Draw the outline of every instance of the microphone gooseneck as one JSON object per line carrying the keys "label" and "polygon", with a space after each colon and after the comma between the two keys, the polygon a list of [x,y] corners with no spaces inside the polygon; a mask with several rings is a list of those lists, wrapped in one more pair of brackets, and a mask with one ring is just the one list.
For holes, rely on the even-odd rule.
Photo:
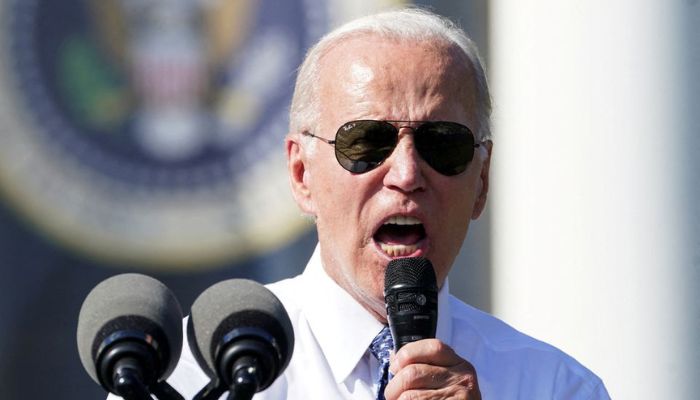
{"label": "microphone gooseneck", "polygon": [[197,394],[195,400],[218,399],[224,392],[229,391],[229,398],[240,399],[250,399],[254,393],[264,390],[282,373],[290,361],[294,345],[294,334],[288,314],[277,297],[265,287],[251,280],[233,279],[214,284],[197,298],[192,306],[187,328],[188,343],[196,360],[204,371],[211,379],[211,383]]}
{"label": "microphone gooseneck", "polygon": [[141,274],[121,274],[102,281],[88,294],[81,307],[77,329],[77,344],[81,361],[89,376],[106,390],[129,400],[151,399],[151,394],[155,394],[160,400],[183,398],[164,381],[174,369],[180,356],[182,344],[182,312],[179,304],[173,293],[158,280]]}
{"label": "microphone gooseneck", "polygon": [[437,295],[438,291],[435,272],[431,262],[425,258],[413,257],[394,259],[390,261],[385,272],[385,287],[384,291],[388,323],[390,327],[396,351],[409,342],[435,337],[436,333],[438,310]]}

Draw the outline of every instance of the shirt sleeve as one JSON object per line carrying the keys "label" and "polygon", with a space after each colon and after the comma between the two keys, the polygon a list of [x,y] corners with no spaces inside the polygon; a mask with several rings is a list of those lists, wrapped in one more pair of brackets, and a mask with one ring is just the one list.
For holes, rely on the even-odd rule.
{"label": "shirt sleeve", "polygon": [[609,400],[611,399],[603,383],[601,381],[595,388],[591,394],[587,399],[588,400]]}

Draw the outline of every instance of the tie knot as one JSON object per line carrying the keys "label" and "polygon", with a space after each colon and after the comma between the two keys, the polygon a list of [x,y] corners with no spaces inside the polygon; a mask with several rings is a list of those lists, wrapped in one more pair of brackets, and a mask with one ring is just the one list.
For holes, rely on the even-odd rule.
{"label": "tie knot", "polygon": [[369,348],[371,353],[374,355],[381,364],[389,363],[389,359],[390,351],[392,350],[394,345],[390,330],[388,326],[385,326],[373,340]]}

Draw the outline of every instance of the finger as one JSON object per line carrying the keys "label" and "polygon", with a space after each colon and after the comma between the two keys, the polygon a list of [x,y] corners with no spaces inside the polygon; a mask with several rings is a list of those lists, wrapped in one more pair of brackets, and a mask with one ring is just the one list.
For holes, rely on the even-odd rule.
{"label": "finger", "polygon": [[425,364],[412,364],[400,370],[387,384],[387,391],[392,392],[402,392],[419,389],[423,390],[428,389],[437,389],[459,382],[459,377],[452,376],[452,372],[448,369],[443,367],[437,367]]}
{"label": "finger", "polygon": [[[447,346],[430,349],[430,344],[425,343],[426,346],[413,346],[402,355],[404,347],[393,357],[391,366],[392,372],[395,376],[388,383],[385,393],[387,399],[396,399],[408,392],[413,393],[420,390],[421,396],[431,393],[431,396],[446,390],[457,395],[449,398],[465,398],[480,399],[480,394],[476,372],[472,364],[458,356]],[[424,354],[431,355],[429,363],[418,363],[399,365],[405,362],[424,358]],[[435,365],[434,359],[445,361],[448,366]],[[430,397],[417,397],[421,398],[432,398]]]}
{"label": "finger", "polygon": [[385,400],[405,400],[428,399],[453,399],[476,400],[481,400],[481,394],[478,387],[471,386],[451,386],[435,389],[411,389],[404,391],[395,392],[387,386],[385,393]]}
{"label": "finger", "polygon": [[436,366],[451,367],[465,361],[455,353],[452,348],[437,339],[425,339],[404,345],[395,355],[390,358],[390,369],[392,373],[396,373],[404,367],[413,364],[428,364]]}
{"label": "finger", "polygon": [[416,389],[436,389],[451,386],[478,387],[476,372],[469,362],[464,361],[462,364],[448,368],[435,366],[424,364],[412,364],[402,369],[390,380],[388,384],[402,391]]}
{"label": "finger", "polygon": [[450,390],[451,388],[448,389],[432,390],[427,391],[415,390],[404,392],[398,397],[394,398],[386,397],[386,400],[430,400],[453,399],[476,400],[481,400],[480,393],[467,393],[461,390]]}

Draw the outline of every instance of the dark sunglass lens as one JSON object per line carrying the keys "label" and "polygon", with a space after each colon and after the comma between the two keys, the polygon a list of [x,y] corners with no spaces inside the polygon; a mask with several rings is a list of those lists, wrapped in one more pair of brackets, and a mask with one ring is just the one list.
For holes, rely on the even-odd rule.
{"label": "dark sunglass lens", "polygon": [[457,123],[449,122],[427,122],[418,128],[415,135],[415,141],[417,150],[423,159],[434,169],[444,175],[451,176],[456,175],[464,171],[473,157],[474,149],[474,137],[471,131],[465,126]]}
{"label": "dark sunglass lens", "polygon": [[395,147],[397,139],[397,129],[390,124],[382,121],[361,120],[349,122],[340,127],[336,135],[335,151],[338,162],[347,170],[354,173],[363,173],[375,168],[389,156]]}

